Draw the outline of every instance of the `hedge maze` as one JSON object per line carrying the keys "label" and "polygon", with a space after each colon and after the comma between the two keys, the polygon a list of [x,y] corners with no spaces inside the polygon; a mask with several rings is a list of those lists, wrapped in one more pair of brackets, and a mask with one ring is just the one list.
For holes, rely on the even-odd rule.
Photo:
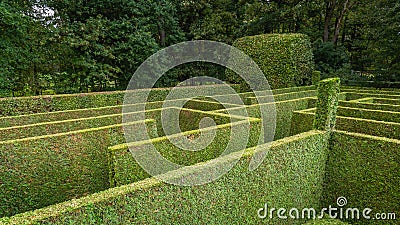
{"label": "hedge maze", "polygon": [[[153,89],[143,112],[137,111],[145,105],[123,105],[124,92],[118,92],[5,99],[0,99],[0,211],[0,224],[193,224],[266,224],[398,224],[398,220],[334,219],[327,218],[315,220],[304,218],[282,220],[278,217],[262,219],[257,216],[257,210],[263,207],[265,203],[274,208],[313,208],[317,210],[330,206],[337,206],[336,199],[342,195],[348,199],[347,208],[371,208],[373,212],[395,213],[399,216],[400,190],[400,90],[381,90],[340,86],[340,81],[334,78],[321,81],[315,85],[278,89],[272,91],[275,102],[262,104],[274,104],[276,111],[276,121],[274,141],[268,144],[259,136],[265,134],[263,128],[269,121],[263,121],[260,111],[263,107],[252,92],[238,93],[245,106],[237,105],[229,95],[216,97],[212,95],[189,99],[172,100],[184,104],[183,108],[162,107],[170,89]],[[178,186],[165,183],[147,174],[134,159],[128,148],[132,146],[139,148],[152,144],[164,158],[187,167],[164,175],[179,179],[183,175],[196,172],[200,168],[194,166],[218,158],[215,162],[215,169],[231,161],[237,153],[219,156],[232,139],[231,135],[233,127],[241,127],[249,123],[249,137],[244,153],[237,164],[226,174],[216,181],[200,186]],[[201,151],[184,151],[173,144],[171,140],[195,139],[201,135],[215,134],[213,141]],[[162,125],[162,113],[178,114],[181,132],[165,135]],[[123,128],[134,132],[138,124],[146,124],[149,139],[140,139],[132,143],[126,143]],[[254,172],[248,169],[251,158],[260,151],[266,151],[266,157]],[[210,118],[216,123],[212,126],[199,127],[203,118]],[[122,107],[131,122],[122,124]],[[219,86],[199,86],[214,91]],[[239,116],[241,110],[247,110],[248,117]],[[189,93],[192,88],[181,88]],[[241,87],[233,86],[237,91]],[[146,118],[140,117],[141,112]]]}

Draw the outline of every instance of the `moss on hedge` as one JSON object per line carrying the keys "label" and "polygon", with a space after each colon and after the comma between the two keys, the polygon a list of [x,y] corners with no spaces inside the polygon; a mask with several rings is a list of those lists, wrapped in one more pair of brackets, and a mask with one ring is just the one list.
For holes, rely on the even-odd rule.
{"label": "moss on hedge", "polygon": [[[400,176],[399,170],[400,166],[400,141],[391,139],[359,134],[340,131],[336,131],[332,137],[331,148],[327,163],[324,193],[322,200],[323,206],[336,205],[336,199],[341,196],[347,197],[347,203],[346,207],[360,209],[369,208],[373,209],[369,216],[373,217],[377,213],[396,213],[397,217],[400,213],[399,207],[400,197],[400,188],[399,184]],[[348,221],[353,224],[398,224],[397,220],[380,220],[382,221],[361,219]]]}
{"label": "moss on hedge", "polygon": [[[0,223],[26,223],[57,224],[62,223],[75,224],[102,223],[125,224],[129,223],[142,224],[166,224],[175,223],[200,224],[217,224],[223,222],[227,224],[245,223],[250,224],[260,223],[281,224],[283,220],[262,220],[257,217],[257,210],[268,203],[276,207],[292,208],[313,207],[318,208],[321,194],[327,151],[327,133],[318,131],[311,132],[273,142],[265,160],[258,169],[252,172],[248,171],[248,163],[253,154],[253,150],[249,149],[234,168],[220,179],[212,183],[200,186],[185,187],[161,183],[154,178],[150,178],[136,183],[111,189],[78,199],[8,218],[0,218]],[[220,164],[232,160],[231,155],[219,159]],[[305,220],[285,220],[292,224],[303,224]],[[180,176],[178,170],[175,176]]]}
{"label": "moss on hedge", "polygon": [[[266,77],[272,89],[284,88],[303,85],[311,85],[312,72],[314,69],[314,64],[311,44],[307,35],[301,34],[263,34],[260,35],[244,37],[236,40],[233,44],[233,46],[241,50],[255,61]],[[240,78],[237,74],[230,70],[227,70],[226,74],[229,80],[234,83],[239,83],[244,86],[248,86]]]}
{"label": "moss on hedge", "polygon": [[316,105],[316,114],[315,119],[313,125],[314,128],[320,130],[331,130],[334,128],[336,119],[336,113],[338,105],[338,99],[340,83],[340,78],[329,78],[331,79],[326,79],[319,82],[317,89],[318,93],[317,95],[318,99]]}

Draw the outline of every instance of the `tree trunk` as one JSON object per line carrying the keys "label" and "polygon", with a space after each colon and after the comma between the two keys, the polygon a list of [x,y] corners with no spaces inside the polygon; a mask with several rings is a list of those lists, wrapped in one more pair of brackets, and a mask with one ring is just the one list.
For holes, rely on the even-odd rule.
{"label": "tree trunk", "polygon": [[337,22],[335,28],[334,34],[332,38],[332,43],[336,44],[340,33],[340,30],[344,15],[345,15],[349,8],[348,6],[349,2],[349,0],[347,0],[344,2],[343,9],[340,14],[338,18],[337,17]]}
{"label": "tree trunk", "polygon": [[333,19],[333,14],[336,4],[336,0],[328,0],[326,4],[326,9],[325,16],[324,27],[323,40],[324,42],[328,42],[329,38],[329,28],[331,23],[332,17]]}

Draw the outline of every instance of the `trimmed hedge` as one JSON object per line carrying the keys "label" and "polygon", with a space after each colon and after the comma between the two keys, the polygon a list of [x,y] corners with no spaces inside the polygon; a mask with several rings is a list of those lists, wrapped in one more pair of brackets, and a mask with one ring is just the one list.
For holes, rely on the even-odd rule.
{"label": "trimmed hedge", "polygon": [[369,97],[376,98],[384,98],[391,99],[400,100],[400,95],[392,94],[378,94],[368,93],[350,92],[346,92],[346,99],[347,101],[356,100],[364,98],[371,98]]}
{"label": "trimmed hedge", "polygon": [[[270,103],[265,104],[275,104],[276,112],[276,117],[275,140],[281,139],[290,136],[290,126],[287,124],[290,124],[292,119],[293,111],[307,109],[309,105],[310,98],[299,98],[299,99]],[[259,105],[251,105],[245,107],[249,117],[257,118],[261,118],[260,107]],[[242,107],[236,107],[238,108],[233,108],[215,111],[216,112],[228,113],[236,115]]]}
{"label": "trimmed hedge", "polygon": [[[53,134],[71,131],[111,125],[121,123],[123,118],[122,113],[109,115],[69,120],[58,121],[26,125],[4,128],[0,128],[0,141],[19,139],[30,137]],[[193,130],[198,128],[198,123],[203,117],[212,115],[217,124],[222,124],[230,122],[229,118],[220,115],[218,116],[201,111],[192,110],[183,108],[179,110],[176,108],[166,108],[164,109],[157,109],[147,110],[145,113],[147,119],[153,119],[156,121],[158,136],[164,136],[161,120],[161,114],[162,110],[176,111],[176,113],[180,115],[180,124],[183,131]],[[125,119],[130,122],[140,120],[139,116],[140,112],[125,113]],[[203,106],[209,104],[205,102]]]}
{"label": "trimmed hedge", "polygon": [[356,108],[366,109],[377,110],[387,111],[400,112],[400,105],[381,104],[374,103],[356,102],[343,101],[339,101],[339,106],[345,107]]}
{"label": "trimmed hedge", "polygon": [[[58,121],[76,119],[109,115],[117,114],[122,112],[123,105],[118,105],[116,106],[112,106],[104,107],[73,110],[59,111],[43,113],[31,114],[15,116],[4,117],[0,117],[0,128],[3,127],[21,126],[23,125],[41,123]],[[223,108],[223,106],[213,101],[203,101],[195,99],[179,99],[177,100],[173,100],[170,102],[182,103],[186,102],[184,106],[185,108],[189,108],[198,109],[200,108],[204,111],[209,111]],[[146,110],[157,109],[162,108],[165,101],[157,101],[155,102],[150,102],[146,103]],[[132,104],[130,105],[126,105],[124,109],[126,113],[127,112],[135,112],[143,108],[143,104]],[[232,108],[236,105],[231,105]]]}
{"label": "trimmed hedge", "polygon": [[338,98],[340,83],[340,78],[329,78],[331,79],[326,79],[319,82],[317,87],[318,93],[317,97],[318,99],[316,105],[316,114],[315,119],[313,123],[313,128],[320,130],[325,130],[330,131],[328,130],[334,129],[335,125],[336,117],[336,113],[338,105]]}
{"label": "trimmed hedge", "polygon": [[[191,165],[213,159],[221,155],[229,142],[231,137],[231,129],[245,125],[243,122],[235,122],[205,129],[189,131],[174,135],[133,143],[129,143],[129,146],[140,148],[145,148],[149,145],[154,146],[161,155],[170,161],[182,165]],[[144,179],[150,177],[136,162],[129,150],[127,144],[126,144],[109,147],[110,157],[110,183],[112,187],[133,183]],[[171,140],[175,140],[178,141],[183,138],[188,138],[195,137],[209,130],[216,130],[216,135],[213,141],[204,149],[200,151],[183,151],[172,143]],[[253,147],[259,144],[259,140],[261,128],[261,119],[250,119],[250,135],[247,143],[247,147]]]}
{"label": "trimmed hedge", "polygon": [[[308,97],[312,97],[316,96],[316,91],[314,90],[309,90],[307,91],[291,92],[289,93],[277,94],[273,96],[274,97],[274,101],[278,102],[281,101],[285,101],[295,99],[303,98]],[[250,105],[258,104],[257,98],[255,97],[247,97],[246,102]],[[261,96],[260,98],[262,103],[264,98],[268,99],[272,97],[269,96],[267,96],[265,97]]]}
{"label": "trimmed hedge", "polygon": [[[356,118],[337,116],[336,123],[336,129],[339,130],[365,134],[370,135],[395,139],[400,139],[400,123],[388,122]],[[309,110],[299,111],[294,113],[291,128],[291,136],[302,132],[308,131],[313,129],[313,125],[309,122],[315,117],[315,112],[311,109]]]}
{"label": "trimmed hedge", "polygon": [[400,123],[400,112],[384,111],[379,110],[363,109],[355,108],[343,107],[339,107],[338,109],[337,116],[350,117],[366,119],[381,121],[391,122]]}
{"label": "trimmed hedge", "polygon": [[[12,127],[0,128],[0,142],[9,140],[22,139],[26,138],[53,134],[93,128],[118,124],[122,122],[122,114],[114,114],[112,115],[108,115],[95,117],[91,117],[79,119],[67,120],[50,122],[17,126]],[[131,114],[137,114],[136,112]]]}
{"label": "trimmed hedge", "polygon": [[[122,125],[115,125],[44,136],[14,141],[0,142],[0,175],[1,179],[0,200],[0,216],[7,216],[43,207],[68,200],[74,198],[80,197],[109,188],[108,175],[107,147],[124,141]],[[154,123],[154,121],[146,120],[146,123]],[[128,126],[135,126],[136,123],[132,123]]]}
{"label": "trimmed hedge", "polygon": [[318,219],[316,220],[315,220],[305,223],[305,225],[348,225],[350,224],[337,219]]}
{"label": "trimmed hedge", "polygon": [[[8,98],[4,98],[0,99],[0,116],[9,116],[26,114],[46,112],[69,110],[89,108],[95,108],[107,106],[120,105],[123,103],[124,96],[126,92],[124,91],[116,91],[114,92],[102,92],[94,93],[74,94],[60,95],[38,96],[30,97]],[[171,88],[152,88],[148,98],[148,102],[163,101],[168,94]],[[178,87],[183,91],[191,92],[195,88],[201,88],[212,92],[217,90],[219,85],[206,85],[202,86],[186,86]],[[237,84],[230,86],[238,92],[241,90]],[[136,90],[140,92],[144,90]]]}
{"label": "trimmed hedge", "polygon": [[[286,208],[319,207],[319,199],[322,193],[322,183],[324,175],[327,152],[327,133],[318,131],[311,132],[273,142],[264,161],[256,171],[248,171],[248,163],[254,152],[249,148],[235,167],[217,181],[201,186],[186,187],[166,184],[151,178],[132,184],[111,189],[85,197],[12,217],[0,219],[0,223],[19,223],[30,224],[34,223],[49,224],[67,223],[72,224],[165,224],[179,223],[184,224],[217,224],[222,222],[226,224],[257,224],[261,223],[282,224],[282,220],[259,219],[256,211],[267,203],[276,208],[282,207]],[[303,224],[305,220],[285,220],[284,223]],[[230,155],[217,160],[222,164],[232,159]],[[181,177],[178,170],[175,175]]]}
{"label": "trimmed hedge", "polygon": [[380,94],[392,94],[399,95],[400,93],[399,89],[389,88],[379,88],[381,89],[371,88],[360,87],[350,86],[341,86],[341,88],[343,91],[350,92],[362,92]]}
{"label": "trimmed hedge", "polygon": [[[307,35],[301,34],[264,34],[260,35],[244,37],[236,40],[233,44],[233,46],[241,50],[255,61],[265,75],[268,82],[272,89],[284,88],[303,85],[310,85],[314,68],[314,64],[311,44]],[[233,83],[240,83],[245,90],[247,85],[237,74],[230,70],[226,70],[226,75],[229,81]]]}
{"label": "trimmed hedge", "polygon": [[388,104],[400,106],[400,99],[395,99],[379,98],[374,98],[373,101],[375,103],[384,104]]}
{"label": "trimmed hedge", "polygon": [[313,123],[315,119],[315,108],[311,108],[313,109],[294,111],[291,119],[290,134],[290,136],[295,135],[312,130],[313,128]]}
{"label": "trimmed hedge", "polygon": [[289,93],[295,92],[308,91],[312,90],[316,90],[316,86],[315,85],[311,85],[309,86],[305,86],[293,87],[277,89],[273,89],[272,91],[274,95]]}
{"label": "trimmed hedge", "polygon": [[[400,188],[399,184],[400,176],[400,141],[396,140],[340,131],[333,132],[331,147],[328,160],[326,170],[325,186],[322,201],[323,206],[336,205],[336,199],[341,196],[346,197],[348,204],[344,207],[349,208],[357,208],[361,210],[365,208],[372,208],[370,215],[372,217],[377,213],[396,213],[397,217],[400,213],[399,207],[400,197]],[[365,220],[365,219],[349,221],[353,224],[398,224],[398,217],[397,220]]]}

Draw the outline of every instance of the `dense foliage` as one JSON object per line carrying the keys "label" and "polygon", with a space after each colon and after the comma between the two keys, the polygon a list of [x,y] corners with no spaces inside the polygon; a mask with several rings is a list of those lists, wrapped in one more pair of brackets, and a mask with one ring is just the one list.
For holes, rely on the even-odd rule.
{"label": "dense foliage", "polygon": [[[384,81],[400,81],[400,65],[400,3],[396,0],[367,1],[361,0],[211,0],[192,1],[160,0],[96,0],[92,1],[70,0],[23,0],[19,1],[3,0],[0,4],[0,96],[23,95],[82,92],[116,89],[125,89],[128,81],[138,66],[151,54],[164,47],[186,40],[206,39],[232,44],[237,38],[272,33],[302,33],[308,35],[314,47],[316,69],[322,72],[321,77],[339,77],[351,80],[360,78]],[[156,86],[173,86],[193,76],[206,75],[226,80],[223,67],[205,63],[193,63],[178,67],[161,78]]]}
{"label": "dense foliage", "polygon": [[[314,65],[311,45],[307,36],[302,34],[270,34],[268,35],[259,35],[240,38],[233,43],[233,46],[239,49],[252,58],[264,73],[272,89],[284,88],[303,85],[307,85],[311,84],[312,70],[313,72]],[[246,83],[245,81],[238,78],[240,77],[228,69],[227,74],[227,79],[232,82]]]}

